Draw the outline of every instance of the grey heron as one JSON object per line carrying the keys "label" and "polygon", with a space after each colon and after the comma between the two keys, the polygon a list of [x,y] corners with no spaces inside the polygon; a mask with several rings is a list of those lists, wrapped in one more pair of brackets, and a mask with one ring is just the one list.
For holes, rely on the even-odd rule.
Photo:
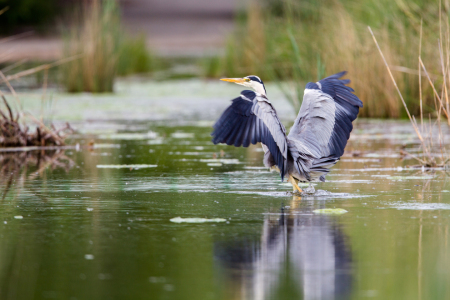
{"label": "grey heron", "polygon": [[343,153],[353,127],[352,123],[356,118],[363,103],[354,93],[353,89],[346,85],[351,81],[339,79],[347,73],[345,71],[330,76],[317,82],[310,82],[306,84],[302,103],[297,117],[292,127],[286,136],[286,130],[278,117],[275,109],[267,97],[265,86],[259,77],[252,75],[241,78],[225,78],[221,80],[238,84],[252,89],[242,91],[239,97],[232,100],[232,104],[226,109],[218,120],[213,126],[212,138],[213,144],[224,143],[230,145],[247,147],[251,144],[261,143],[264,150],[264,165],[269,168],[280,172],[282,182],[286,176],[293,186],[293,190],[302,193],[302,189],[298,186],[298,182],[309,182],[320,181],[325,181],[325,176],[341,157]]}

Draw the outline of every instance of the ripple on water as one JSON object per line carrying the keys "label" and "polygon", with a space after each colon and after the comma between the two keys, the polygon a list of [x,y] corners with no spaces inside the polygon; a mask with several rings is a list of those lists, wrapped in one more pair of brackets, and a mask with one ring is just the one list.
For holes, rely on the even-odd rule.
{"label": "ripple on water", "polygon": [[397,181],[406,180],[425,180],[432,179],[435,177],[431,175],[416,176],[412,175],[413,176],[391,176],[385,177],[388,179]]}
{"label": "ripple on water", "polygon": [[292,193],[290,192],[269,191],[267,191],[261,192],[257,191],[229,191],[225,193],[234,194],[253,195],[257,195],[275,197],[283,197],[292,196]]}
{"label": "ripple on water", "polygon": [[231,164],[243,164],[237,159],[200,159],[200,162],[211,163]]}
{"label": "ripple on water", "polygon": [[339,199],[362,198],[367,197],[371,197],[371,195],[360,195],[345,193],[335,193],[323,190],[318,190],[313,194],[305,194],[299,195],[298,193],[294,193],[290,191],[283,192],[277,191],[229,191],[225,193],[242,194],[251,194],[265,196],[278,197],[282,197],[297,196],[303,199],[308,200],[318,200]]}
{"label": "ripple on water", "polygon": [[390,208],[394,208],[400,210],[450,210],[450,204],[444,203],[430,203],[408,202],[395,202],[393,203],[388,203],[386,204],[390,206]]}
{"label": "ripple on water", "polygon": [[117,165],[99,165],[95,166],[98,168],[107,169],[134,169],[151,168],[156,168],[157,166],[158,165],[139,164],[119,164]]}
{"label": "ripple on water", "polygon": [[211,219],[203,218],[186,218],[176,217],[169,220],[174,223],[199,223],[218,222],[226,222],[227,220],[223,218],[215,218]]}
{"label": "ripple on water", "polygon": [[303,194],[301,195],[302,199],[309,200],[317,200],[338,199],[342,199],[359,198],[372,197],[372,195],[364,195],[345,193],[334,193],[329,191],[323,190],[316,190],[315,193],[311,194]]}

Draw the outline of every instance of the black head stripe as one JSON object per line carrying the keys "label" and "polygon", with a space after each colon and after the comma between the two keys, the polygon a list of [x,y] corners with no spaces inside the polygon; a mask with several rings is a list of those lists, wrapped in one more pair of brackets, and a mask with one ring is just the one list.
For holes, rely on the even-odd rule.
{"label": "black head stripe", "polygon": [[246,77],[253,81],[259,82],[259,83],[263,84],[262,80],[257,76],[253,75],[248,76]]}

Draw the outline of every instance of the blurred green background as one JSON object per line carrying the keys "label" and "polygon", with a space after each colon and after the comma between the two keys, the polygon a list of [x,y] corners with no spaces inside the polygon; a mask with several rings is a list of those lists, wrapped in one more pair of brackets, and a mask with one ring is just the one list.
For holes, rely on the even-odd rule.
{"label": "blurred green background", "polygon": [[[6,38],[33,30],[29,35],[0,45],[0,53],[16,46],[30,51],[23,51],[0,60],[5,67],[26,58],[28,64],[21,64],[22,68],[38,65],[37,61],[51,61],[71,57],[76,59],[62,65],[52,78],[53,82],[68,92],[113,92],[115,77],[139,74],[158,80],[178,78],[203,78],[234,77],[255,74],[267,81],[276,81],[296,110],[300,105],[305,83],[347,69],[354,88],[365,105],[360,115],[367,117],[396,118],[407,117],[367,27],[372,27],[410,111],[418,115],[420,108],[420,88],[423,93],[423,113],[436,116],[433,93],[426,80],[419,81],[418,56],[420,55],[433,79],[438,85],[444,81],[442,63],[448,55],[448,1],[432,2],[421,0],[402,1],[346,0],[286,0],[282,1],[268,0],[235,2],[192,0],[180,3],[138,0],[122,1],[108,0],[74,1],[0,0],[0,7],[5,9],[0,17],[1,30]],[[42,51],[33,51],[33,46],[41,47]],[[29,40],[35,42],[27,48]]]}

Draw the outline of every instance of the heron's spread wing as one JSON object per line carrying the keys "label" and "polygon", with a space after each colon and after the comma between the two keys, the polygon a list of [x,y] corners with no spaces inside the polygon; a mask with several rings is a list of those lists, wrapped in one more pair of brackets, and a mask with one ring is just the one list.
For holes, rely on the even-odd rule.
{"label": "heron's spread wing", "polygon": [[335,123],[330,140],[328,144],[330,150],[330,154],[336,155],[338,157],[342,156],[343,153],[351,132],[353,128],[352,123],[356,118],[359,112],[359,108],[363,108],[363,103],[357,96],[353,94],[354,90],[346,85],[351,81],[338,79],[347,73],[344,71],[328,77],[319,81],[321,90],[332,97],[335,103],[336,110],[335,111]]}
{"label": "heron's spread wing", "polygon": [[214,130],[212,133],[214,144],[220,143],[224,143],[238,147],[241,146],[247,147],[251,144],[255,144],[260,142],[266,145],[281,173],[281,177],[284,177],[287,155],[287,146],[285,129],[278,118],[275,110],[269,101],[265,97],[248,90],[241,91],[241,96],[232,100],[232,105],[228,107],[219,119],[213,126]]}
{"label": "heron's spread wing", "polygon": [[341,72],[321,80],[317,83],[308,83],[306,87],[302,105],[300,111],[288,136],[288,140],[292,145],[294,152],[298,152],[301,156],[308,156],[309,159],[316,160],[323,158],[334,158],[336,161],[343,153],[348,139],[353,128],[352,121],[356,119],[360,107],[364,106],[357,96],[352,93],[354,90],[346,85],[351,81],[338,79],[347,72]]}

